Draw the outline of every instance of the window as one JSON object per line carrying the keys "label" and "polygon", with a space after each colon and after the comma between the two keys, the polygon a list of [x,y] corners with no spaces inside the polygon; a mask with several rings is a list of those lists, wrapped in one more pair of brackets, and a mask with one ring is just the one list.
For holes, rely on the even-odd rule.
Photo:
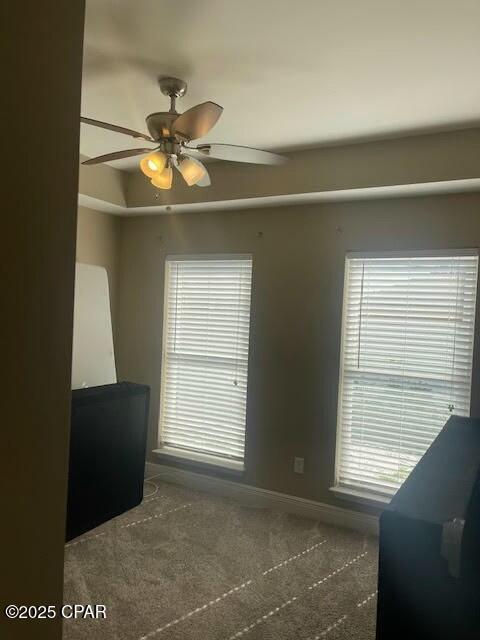
{"label": "window", "polygon": [[243,462],[245,437],[252,259],[248,256],[206,256],[198,258],[168,258],[166,264],[166,279],[160,425],[160,446],[184,457],[213,456],[224,460]]}
{"label": "window", "polygon": [[476,251],[461,251],[453,253],[363,255],[351,254],[346,258],[337,438],[336,486],[339,490],[392,496],[434,439],[452,413],[468,417],[470,409],[471,382],[478,258]]}

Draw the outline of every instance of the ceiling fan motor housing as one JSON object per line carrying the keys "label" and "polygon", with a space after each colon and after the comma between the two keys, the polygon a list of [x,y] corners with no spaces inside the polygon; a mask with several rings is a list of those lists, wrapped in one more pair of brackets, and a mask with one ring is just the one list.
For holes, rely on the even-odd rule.
{"label": "ceiling fan motor housing", "polygon": [[156,112],[147,116],[146,121],[147,127],[151,136],[154,140],[159,141],[163,138],[174,138],[175,136],[173,128],[173,123],[178,116],[178,113],[166,112]]}

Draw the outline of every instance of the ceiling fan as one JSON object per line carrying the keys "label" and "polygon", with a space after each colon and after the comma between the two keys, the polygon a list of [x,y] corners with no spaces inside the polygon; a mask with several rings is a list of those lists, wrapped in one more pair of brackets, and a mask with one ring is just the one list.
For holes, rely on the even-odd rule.
{"label": "ceiling fan", "polygon": [[190,142],[206,135],[217,122],[223,111],[222,107],[211,101],[204,102],[180,114],[176,110],[176,100],[186,94],[187,84],[180,79],[169,77],[159,78],[160,91],[170,98],[170,111],[152,113],[145,118],[150,135],[145,134],[126,128],[81,116],[81,122],[127,135],[154,143],[157,147],[132,149],[110,153],[86,160],[82,164],[91,165],[139,155],[147,154],[140,162],[140,169],[151,181],[154,186],[161,189],[170,189],[173,181],[173,166],[179,171],[187,184],[205,187],[211,184],[207,169],[199,158],[208,157],[224,160],[260,164],[281,164],[287,161],[286,157],[273,153],[248,147],[224,144],[201,144],[195,147],[187,146]]}

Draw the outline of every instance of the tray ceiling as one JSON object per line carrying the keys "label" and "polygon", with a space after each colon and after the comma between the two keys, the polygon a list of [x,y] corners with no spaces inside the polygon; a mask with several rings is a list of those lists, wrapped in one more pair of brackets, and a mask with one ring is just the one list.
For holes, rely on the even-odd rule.
{"label": "tray ceiling", "polygon": [[[480,83],[478,79],[480,4],[477,0],[459,0],[449,3],[432,0],[398,2],[391,0],[300,0],[294,3],[283,0],[244,0],[235,3],[223,0],[148,1],[114,0],[88,0],[86,22],[82,106],[82,115],[146,132],[144,118],[150,112],[168,109],[168,101],[157,88],[158,75],[174,75],[188,81],[188,93],[177,105],[182,111],[200,102],[211,99],[226,108],[221,120],[204,141],[239,144],[277,150],[307,147],[360,138],[389,136],[410,132],[467,126],[480,122]],[[81,125],[81,153],[90,157],[113,151],[139,146],[137,141],[118,134]],[[138,168],[138,158],[111,163],[120,169]]]}

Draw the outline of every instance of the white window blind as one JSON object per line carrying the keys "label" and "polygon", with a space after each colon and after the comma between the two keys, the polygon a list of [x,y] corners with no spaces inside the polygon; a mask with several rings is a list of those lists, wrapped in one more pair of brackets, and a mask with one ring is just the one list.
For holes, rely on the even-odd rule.
{"label": "white window blind", "polygon": [[213,256],[196,259],[167,259],[164,322],[164,334],[159,445],[236,460],[243,460],[244,455],[252,266],[251,257],[235,256],[218,258]]}
{"label": "white window blind", "polygon": [[338,416],[336,481],[339,488],[388,495],[394,494],[452,414],[469,416],[478,258],[476,251],[467,251],[454,254],[402,255],[395,253],[383,256],[348,256],[346,262]]}

